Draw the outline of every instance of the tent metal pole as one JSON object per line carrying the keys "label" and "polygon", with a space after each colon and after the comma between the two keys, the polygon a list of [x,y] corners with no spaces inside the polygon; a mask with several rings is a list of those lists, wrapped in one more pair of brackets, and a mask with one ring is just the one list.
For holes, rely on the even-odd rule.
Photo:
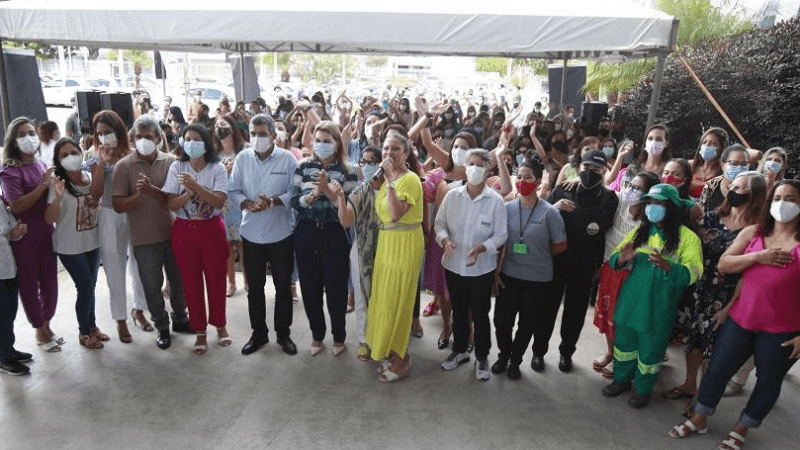
{"label": "tent metal pole", "polygon": [[658,58],[655,77],[648,114],[646,130],[653,125],[655,121],[663,78],[666,60],[666,55],[660,55]]}
{"label": "tent metal pole", "polygon": [[563,109],[565,102],[566,81],[567,75],[567,64],[568,60],[566,56],[564,57],[563,63],[560,95],[559,108]]}
{"label": "tent metal pole", "polygon": [[239,48],[240,60],[240,90],[242,98],[239,100],[246,101],[245,96],[244,68],[244,60],[243,45],[238,43]]}
{"label": "tent metal pole", "polygon": [[5,130],[11,121],[10,112],[10,104],[8,94],[8,82],[6,74],[6,68],[4,51],[2,49],[2,39],[0,39],[0,100],[2,112],[3,128]]}

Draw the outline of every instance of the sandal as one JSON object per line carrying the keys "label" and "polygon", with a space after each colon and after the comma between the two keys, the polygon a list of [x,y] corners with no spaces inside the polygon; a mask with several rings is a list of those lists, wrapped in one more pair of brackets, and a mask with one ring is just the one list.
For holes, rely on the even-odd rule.
{"label": "sandal", "polygon": [[79,341],[81,346],[84,346],[90,349],[100,349],[104,348],[104,344],[99,340],[97,336],[90,334],[88,335],[79,335]]}
{"label": "sandal", "polygon": [[364,361],[371,361],[371,350],[369,346],[365,343],[359,343],[359,344],[356,350],[356,355],[359,360]]}
{"label": "sandal", "polygon": [[686,420],[686,421],[679,425],[674,426],[668,433],[669,436],[675,438],[683,438],[688,436],[692,434],[706,434],[708,430],[707,427],[700,429],[690,420]]}
{"label": "sandal", "polygon": [[614,363],[613,361],[607,365],[602,369],[601,373],[604,379],[613,379],[614,377]]}
{"label": "sandal", "polygon": [[452,334],[452,330],[450,333],[448,333],[446,337],[442,338],[440,334],[440,336],[437,342],[437,346],[439,350],[442,350],[448,348],[449,344],[449,339]]}
{"label": "sandal", "polygon": [[62,337],[55,334],[52,334],[51,337],[51,341],[54,342],[59,345],[64,345],[66,342],[65,338]]}
{"label": "sandal", "polygon": [[681,414],[682,416],[688,418],[686,419],[691,419],[694,415],[695,412],[692,404],[692,400],[689,400],[684,407],[684,408]]}
{"label": "sandal", "polygon": [[688,398],[693,398],[695,395],[695,393],[689,393],[684,391],[679,388],[681,387],[676,387],[670,390],[662,392],[661,396],[667,399],[674,400]]}
{"label": "sandal", "polygon": [[[195,344],[192,351],[195,355],[202,355],[206,353],[207,351],[207,341],[206,343],[200,344],[195,343]],[[205,339],[207,334],[203,333],[196,333],[197,340],[200,340],[201,337]]]}
{"label": "sandal", "polygon": [[127,325],[125,321],[117,321],[117,328],[120,341],[124,343],[132,343],[132,337],[128,329]]}
{"label": "sandal", "polygon": [[387,371],[390,367],[391,363],[389,359],[384,359],[379,362],[377,369],[377,374],[381,374]]}
{"label": "sandal", "polygon": [[97,340],[105,342],[110,340],[110,337],[106,334],[101,331],[98,327],[95,327],[90,330],[90,335],[96,338]]}
{"label": "sandal", "polygon": [[598,357],[593,361],[592,365],[593,369],[597,372],[602,372],[603,368],[604,368],[614,360],[613,355],[608,353],[607,353]]}
{"label": "sandal", "polygon": [[[219,335],[220,331],[218,328],[218,341],[219,345],[223,347],[227,347],[231,345],[232,344],[232,340],[230,336],[229,335],[225,336],[223,336]],[[227,334],[227,332],[223,327],[222,332],[223,332]]]}
{"label": "sandal", "polygon": [[400,381],[409,377],[411,370],[411,361],[409,357],[408,362],[401,368],[399,372],[395,373],[388,369],[381,373],[378,377],[378,381],[385,383],[391,383],[395,382]]}
{"label": "sandal", "polygon": [[742,436],[734,431],[730,431],[726,436],[726,437],[718,446],[718,450],[740,450],[744,443],[745,437]]}
{"label": "sandal", "polygon": [[[154,328],[147,320],[144,315],[142,310],[131,309],[131,315],[134,325],[140,327],[144,331],[149,332],[153,332]],[[137,311],[142,317],[137,318]]]}
{"label": "sandal", "polygon": [[434,315],[439,310],[439,306],[437,302],[431,301],[424,309],[422,314],[424,317],[428,317]]}
{"label": "sandal", "polygon": [[45,351],[49,353],[55,353],[61,351],[61,347],[55,340],[51,340],[51,341],[44,343],[37,343],[37,345],[43,349]]}
{"label": "sandal", "polygon": [[226,292],[226,297],[231,297],[236,293],[237,289],[238,288],[234,285],[229,285]]}

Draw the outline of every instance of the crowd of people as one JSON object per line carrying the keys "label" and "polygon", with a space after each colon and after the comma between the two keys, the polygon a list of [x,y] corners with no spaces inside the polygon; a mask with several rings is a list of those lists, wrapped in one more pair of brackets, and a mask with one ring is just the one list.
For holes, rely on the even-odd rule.
{"label": "crowd of people", "polygon": [[[226,327],[226,298],[236,293],[235,262],[242,266],[252,334],[240,352],[248,356],[269,342],[265,288],[269,272],[275,291],[273,326],[281,350],[292,356],[299,350],[291,337],[294,303],[301,297],[312,335],[310,356],[322,353],[328,330],[323,305],[327,308],[334,356],[345,353],[347,312],[355,311],[359,359],[376,362],[379,382],[394,382],[411,376],[410,336],[424,335],[419,316],[441,312],[442,330],[436,345],[451,352],[440,364],[448,372],[475,358],[474,376],[481,381],[503,373],[517,381],[529,344],[531,370],[543,372],[550,339],[562,306],[558,369],[571,372],[589,304],[595,304],[594,324],[605,337],[608,350],[593,362],[593,368],[612,381],[601,392],[611,398],[631,389],[630,407],[647,407],[670,341],[685,344],[686,380],[661,394],[668,399],[690,399],[683,410],[688,420],[669,431],[676,438],[706,432],[706,422],[724,394],[738,391],[754,366],[759,375],[749,403],[719,448],[739,449],[749,428],[757,427],[778,399],[782,380],[800,353],[800,181],[785,179],[787,152],[779,146],[760,153],[730,142],[725,130],[710,127],[700,138],[691,161],[674,157],[667,126],[651,126],[639,143],[625,138],[624,125],[603,117],[597,126],[573,121],[570,107],[543,115],[538,102],[532,112],[520,118],[521,105],[419,98],[367,99],[357,107],[344,95],[334,100],[319,92],[310,98],[284,103],[275,111],[258,98],[247,112],[223,102],[212,120],[198,96],[186,121],[180,108],[172,105],[161,118],[141,109],[129,130],[114,111],[101,111],[92,118],[92,135],[79,142],[73,131],[59,139],[57,130],[20,116],[7,127],[0,173],[4,206],[0,211],[0,366],[4,372],[26,375],[32,354],[16,351],[13,327],[19,297],[43,352],[58,352],[67,341],[49,327],[58,301],[57,257],[75,283],[79,344],[97,350],[110,338],[95,320],[97,277],[101,260],[120,342],[133,342],[126,317],[146,331],[156,331],[156,345],[163,350],[171,346],[170,330],[195,334],[194,355],[208,352],[208,325],[216,328],[216,342],[225,348],[233,343]],[[431,291],[434,300],[421,309],[420,290]],[[490,366],[493,321],[498,356]],[[133,298],[128,303],[126,282],[133,283]]]}

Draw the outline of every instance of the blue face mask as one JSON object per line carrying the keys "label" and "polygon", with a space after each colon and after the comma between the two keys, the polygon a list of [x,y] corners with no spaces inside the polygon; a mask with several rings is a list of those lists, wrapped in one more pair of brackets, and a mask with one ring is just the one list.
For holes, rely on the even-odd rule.
{"label": "blue face mask", "polygon": [[362,167],[362,171],[365,180],[372,180],[373,177],[379,168],[378,164],[371,165],[373,164],[367,164]]}
{"label": "blue face mask", "polygon": [[483,134],[484,128],[482,127],[475,127],[476,132],[479,134]]}
{"label": "blue face mask", "polygon": [[614,147],[603,147],[603,149],[602,150],[607,159],[609,159],[614,156],[614,151],[615,151]]}
{"label": "blue face mask", "polygon": [[525,159],[525,155],[523,154],[517,154],[516,156],[516,160],[517,166],[521,166],[524,163]]}
{"label": "blue face mask", "polygon": [[187,155],[191,158],[199,158],[203,156],[206,152],[204,142],[202,141],[197,141],[185,140],[184,143],[183,148]]}
{"label": "blue face mask", "polygon": [[648,219],[652,223],[658,223],[662,221],[666,216],[666,207],[662,205],[656,204],[648,204],[645,209],[645,213]]}
{"label": "blue face mask", "polygon": [[738,175],[748,170],[748,166],[729,166],[725,169],[724,174],[728,181],[733,182]]}
{"label": "blue face mask", "polygon": [[314,142],[313,147],[314,152],[319,158],[323,160],[327,159],[332,156],[335,152],[336,147],[334,143]]}
{"label": "blue face mask", "polygon": [[782,167],[782,163],[777,161],[769,160],[767,162],[766,160],[764,164],[762,169],[771,171],[776,174],[780,173]]}
{"label": "blue face mask", "polygon": [[715,158],[717,153],[717,148],[714,146],[703,145],[700,149],[700,155],[705,161],[709,161]]}

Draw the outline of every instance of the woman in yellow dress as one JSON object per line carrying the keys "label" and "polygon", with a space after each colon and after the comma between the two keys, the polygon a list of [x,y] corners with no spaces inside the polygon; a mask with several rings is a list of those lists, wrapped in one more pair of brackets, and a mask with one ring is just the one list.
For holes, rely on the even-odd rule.
{"label": "woman in yellow dress", "polygon": [[393,134],[387,137],[383,146],[383,159],[381,166],[385,180],[376,198],[376,210],[381,221],[376,255],[374,263],[371,296],[367,322],[368,326],[366,338],[373,359],[381,362],[379,368],[379,381],[392,382],[408,377],[411,368],[410,359],[407,350],[418,279],[424,250],[424,243],[421,225],[423,218],[423,205],[421,181],[417,173],[417,161],[407,140],[401,135]]}

